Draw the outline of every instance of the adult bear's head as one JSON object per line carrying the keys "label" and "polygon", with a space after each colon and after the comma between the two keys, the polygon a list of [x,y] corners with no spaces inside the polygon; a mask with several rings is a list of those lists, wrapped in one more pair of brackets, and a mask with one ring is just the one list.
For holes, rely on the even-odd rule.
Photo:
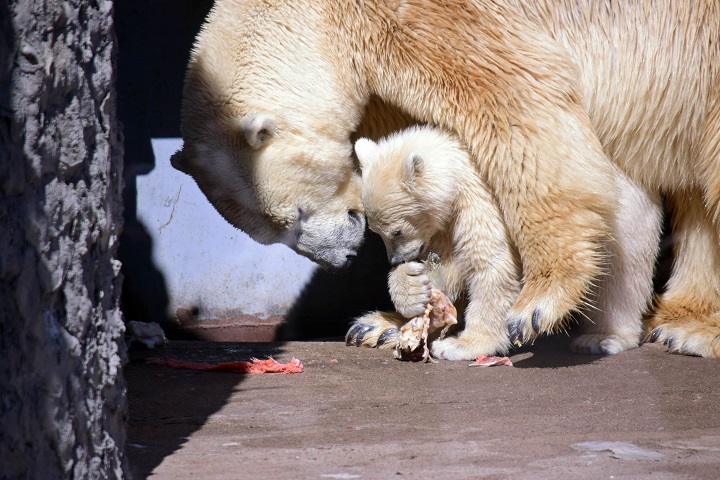
{"label": "adult bear's head", "polygon": [[363,101],[347,65],[338,66],[336,47],[318,37],[322,15],[311,4],[290,13],[294,2],[280,2],[274,7],[258,6],[251,2],[220,1],[215,6],[194,45],[185,81],[182,118],[183,148],[171,158],[174,167],[192,176],[208,199],[227,221],[244,231],[261,244],[283,243],[331,271],[341,271],[350,265],[364,237],[365,222],[360,195],[360,179],[352,157],[350,134],[358,125]]}

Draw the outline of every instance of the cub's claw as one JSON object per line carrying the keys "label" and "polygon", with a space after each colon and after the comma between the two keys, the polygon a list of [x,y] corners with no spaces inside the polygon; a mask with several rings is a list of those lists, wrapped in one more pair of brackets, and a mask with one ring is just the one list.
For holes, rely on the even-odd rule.
{"label": "cub's claw", "polygon": [[379,337],[377,341],[378,346],[384,345],[389,342],[394,346],[398,342],[399,329],[395,328],[391,328],[384,331]]}
{"label": "cub's claw", "polygon": [[366,334],[375,329],[371,326],[364,326],[363,328],[359,329],[355,341],[355,345],[358,346],[362,345],[363,341],[365,338]]}
{"label": "cub's claw", "polygon": [[355,324],[350,327],[350,328],[346,334],[345,339],[345,343],[349,346],[355,342],[355,339],[357,335],[357,331],[362,327],[360,324]]}
{"label": "cub's claw", "polygon": [[364,338],[368,332],[372,331],[374,327],[370,325],[354,324],[347,333],[345,339],[346,345],[350,345],[361,346]]}
{"label": "cub's claw", "polygon": [[658,339],[662,334],[662,329],[658,328],[659,329],[655,329],[649,337],[649,342],[656,342]]}

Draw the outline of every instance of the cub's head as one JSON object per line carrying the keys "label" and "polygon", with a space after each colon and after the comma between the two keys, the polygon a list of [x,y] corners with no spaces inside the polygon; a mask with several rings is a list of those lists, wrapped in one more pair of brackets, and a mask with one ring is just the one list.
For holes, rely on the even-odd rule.
{"label": "cub's head", "polygon": [[417,259],[427,253],[433,236],[446,228],[453,212],[454,201],[457,194],[459,167],[466,164],[462,159],[466,156],[455,139],[441,131],[428,127],[413,127],[376,142],[363,138],[356,142],[355,151],[362,170],[362,201],[364,205],[369,228],[381,236],[385,244],[390,262],[394,266]]}
{"label": "cub's head", "polygon": [[[334,68],[334,59],[316,46],[318,14],[315,8],[300,8],[293,2],[280,3],[272,8],[265,2],[226,2],[218,1],[197,39],[188,66],[183,97],[182,122],[183,148],[170,159],[174,167],[192,176],[208,199],[226,220],[260,243],[283,243],[332,272],[343,270],[351,264],[364,238],[365,222],[360,195],[360,178],[353,160],[350,134],[359,122],[361,98],[349,94],[348,76]],[[287,27],[287,21],[296,23],[295,28]]]}

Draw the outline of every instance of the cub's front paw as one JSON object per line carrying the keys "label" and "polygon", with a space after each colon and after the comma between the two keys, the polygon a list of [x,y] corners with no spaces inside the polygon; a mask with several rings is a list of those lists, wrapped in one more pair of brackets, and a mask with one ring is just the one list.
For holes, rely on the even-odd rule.
{"label": "cub's front paw", "polygon": [[481,355],[493,355],[500,354],[505,355],[508,349],[507,342],[499,342],[489,337],[485,338],[470,338],[461,336],[459,337],[450,337],[434,341],[431,345],[431,353],[434,358],[455,361],[470,360],[474,360]]}
{"label": "cub's front paw", "polygon": [[404,317],[394,312],[382,312],[376,311],[364,315],[353,322],[348,331],[345,338],[346,345],[351,346],[361,346],[373,348],[388,349],[394,349],[398,343],[399,329],[406,321]]}
{"label": "cub's front paw", "polygon": [[425,266],[419,262],[409,262],[400,265],[390,272],[388,280],[389,292],[392,300],[397,312],[406,318],[413,318],[423,314],[427,305],[431,299],[431,284],[430,279],[426,273]]}

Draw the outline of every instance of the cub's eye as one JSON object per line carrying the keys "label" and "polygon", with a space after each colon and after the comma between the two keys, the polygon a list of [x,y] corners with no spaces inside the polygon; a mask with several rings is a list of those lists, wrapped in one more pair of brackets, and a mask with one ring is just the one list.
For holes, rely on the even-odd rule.
{"label": "cub's eye", "polygon": [[402,231],[400,230],[395,230],[391,232],[391,234],[393,237],[397,237],[402,236]]}

